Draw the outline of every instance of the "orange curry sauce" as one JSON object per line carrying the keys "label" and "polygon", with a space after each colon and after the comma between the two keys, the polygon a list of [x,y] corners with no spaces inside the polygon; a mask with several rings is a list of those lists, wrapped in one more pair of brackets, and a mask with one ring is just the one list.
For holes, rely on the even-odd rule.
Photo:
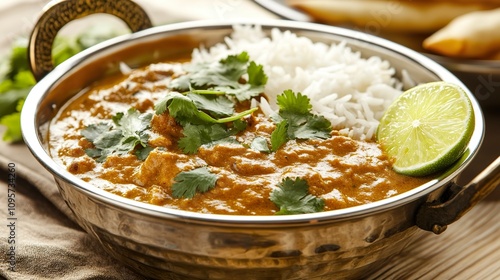
{"label": "orange curry sauce", "polygon": [[[142,112],[153,111],[154,104],[168,93],[167,87],[172,75],[181,71],[181,64],[158,63],[134,71],[125,77],[107,79],[90,88],[70,103],[50,125],[50,148],[52,156],[76,176],[98,187],[115,194],[135,200],[162,206],[204,213],[247,215],[272,215],[280,209],[269,199],[270,192],[286,177],[294,178],[298,177],[307,180],[310,194],[323,198],[325,202],[325,211],[349,207],[368,203],[393,196],[409,190],[426,182],[429,178],[414,178],[397,174],[392,170],[390,161],[375,142],[359,141],[340,135],[334,130],[330,139],[291,140],[274,153],[264,153],[253,150],[246,145],[228,143],[201,147],[195,155],[184,154],[175,144],[182,135],[182,128],[168,114],[154,115],[149,143],[154,149],[145,161],[138,160],[135,155],[110,156],[101,164],[85,154],[85,150],[94,146],[81,135],[81,130],[88,125],[106,120],[117,113],[127,111],[131,106]],[[178,172],[191,170],[206,165],[212,173],[217,174],[218,179],[214,188],[204,193],[198,193],[192,198],[172,198],[171,186]],[[236,136],[239,142],[248,143],[257,136],[269,137],[276,125],[258,111],[247,118],[248,128]]]}

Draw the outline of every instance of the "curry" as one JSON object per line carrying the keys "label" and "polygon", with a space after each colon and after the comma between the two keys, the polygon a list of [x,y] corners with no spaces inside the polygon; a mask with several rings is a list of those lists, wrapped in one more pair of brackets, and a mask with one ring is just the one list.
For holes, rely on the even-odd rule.
{"label": "curry", "polygon": [[[186,97],[170,86],[187,76],[183,62],[164,62],[133,70],[126,74],[106,79],[92,86],[69,103],[50,124],[50,149],[52,156],[70,172],[83,180],[112,193],[134,200],[161,206],[204,213],[243,215],[263,215],[307,213],[345,208],[373,202],[405,192],[424,183],[430,179],[404,176],[392,171],[391,161],[374,141],[355,140],[321,124],[321,117],[308,115],[309,124],[296,128],[296,137],[290,137],[290,132],[285,140],[274,145],[282,123],[290,125],[291,120],[283,121],[285,114],[279,119],[270,117],[248,100],[229,99],[235,101],[234,112],[230,112],[232,122],[220,123],[228,117],[222,114],[214,121],[210,131],[221,129],[221,136],[213,141],[204,141],[206,131],[189,138],[191,129],[200,127],[200,119],[208,119],[205,113],[200,113],[198,121],[189,124],[173,117],[174,111],[158,110],[166,96],[179,96],[180,100]],[[112,149],[97,149],[97,138],[114,134],[113,127],[135,125],[132,133],[139,135],[131,142],[123,141]],[[316,127],[310,137],[299,137],[299,133],[304,133],[304,128]],[[290,91],[288,97],[296,100],[305,99],[299,94],[293,95]],[[292,199],[297,199],[291,206],[282,206]],[[239,78],[242,85],[248,85],[250,81]],[[99,143],[114,140],[105,137]],[[257,96],[265,99],[265,93],[261,92]],[[130,151],[122,147],[127,145],[132,146]],[[190,88],[188,95],[196,91]],[[207,93],[200,90],[200,95]]]}

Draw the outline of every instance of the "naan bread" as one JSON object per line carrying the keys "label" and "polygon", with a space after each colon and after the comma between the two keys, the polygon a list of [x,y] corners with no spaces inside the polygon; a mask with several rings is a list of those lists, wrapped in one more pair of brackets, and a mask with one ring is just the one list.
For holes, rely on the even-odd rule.
{"label": "naan bread", "polygon": [[472,12],[500,7],[500,0],[466,0],[456,1],[450,0],[446,1],[442,0],[423,0],[407,1],[401,0],[397,1],[393,0],[286,0],[286,3],[293,7],[306,12],[318,21],[331,24],[353,24],[363,31],[374,33],[386,31],[429,33],[434,32],[443,27],[456,17]]}
{"label": "naan bread", "polygon": [[498,59],[500,55],[500,7],[494,10],[474,12],[459,17],[455,19],[446,26],[423,41],[423,47],[428,50],[445,56],[466,58],[485,59]]}

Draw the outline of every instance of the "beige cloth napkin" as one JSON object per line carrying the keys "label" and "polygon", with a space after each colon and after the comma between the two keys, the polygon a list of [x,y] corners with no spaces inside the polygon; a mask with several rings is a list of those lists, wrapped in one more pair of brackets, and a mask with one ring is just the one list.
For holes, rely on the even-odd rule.
{"label": "beige cloth napkin", "polygon": [[[15,163],[17,180],[15,184],[16,198],[14,236],[8,227],[2,225],[0,244],[0,250],[2,254],[0,265],[0,275],[7,279],[120,279],[145,279],[124,266],[120,265],[103,250],[99,243],[72,221],[73,215],[59,194],[53,178],[31,155],[25,145],[10,145],[0,142],[0,193],[1,201],[0,215],[7,225],[13,220],[6,220],[8,216],[6,202],[7,192],[7,174],[5,170],[9,163]],[[11,269],[9,251],[15,251],[15,273]],[[12,245],[16,246],[14,250],[9,250]],[[15,243],[8,243],[8,240],[15,240]]]}

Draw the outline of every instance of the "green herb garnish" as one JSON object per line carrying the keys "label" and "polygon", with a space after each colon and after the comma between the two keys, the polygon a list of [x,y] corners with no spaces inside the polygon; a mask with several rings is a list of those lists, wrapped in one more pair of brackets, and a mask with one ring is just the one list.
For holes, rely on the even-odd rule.
{"label": "green herb garnish", "polygon": [[207,167],[202,167],[193,170],[181,172],[174,178],[175,182],[172,186],[172,194],[174,198],[193,198],[197,191],[198,192],[203,193],[215,187],[217,176],[209,171]]}
{"label": "green herb garnish", "polygon": [[[177,143],[184,153],[191,154],[196,153],[200,146],[229,137],[246,128],[246,125],[240,120],[245,116],[250,114],[258,109],[254,108],[235,114],[234,115],[234,103],[225,96],[216,94],[211,96],[209,95],[202,95],[191,92],[185,95],[180,93],[172,92],[165,98],[155,105],[155,110],[156,114],[162,114],[168,112],[183,128],[183,136]],[[232,122],[232,126],[228,125]]]}
{"label": "green herb garnish", "polygon": [[308,190],[309,186],[305,180],[298,178],[294,180],[287,177],[279,184],[277,188],[272,191],[269,199],[276,204],[280,209],[276,214],[281,215],[313,213],[323,211],[324,207],[324,200],[310,194]]}
{"label": "green herb garnish", "polygon": [[291,90],[285,90],[282,94],[277,97],[277,103],[279,107],[279,113],[273,117],[277,125],[271,136],[271,149],[275,151],[289,140],[298,139],[313,139],[315,138],[326,139],[330,137],[331,129],[331,122],[322,116],[315,115],[310,112],[312,107],[310,100],[307,96],[301,94],[300,92],[296,94]]}
{"label": "green herb garnish", "polygon": [[250,147],[252,149],[260,152],[269,153],[271,152],[268,146],[268,143],[266,138],[262,137],[259,136],[254,139],[251,144]]}
{"label": "green herb garnish", "polygon": [[[254,61],[249,61],[249,57],[247,52],[243,52],[237,55],[231,55],[215,63],[206,63],[188,64],[185,68],[187,74],[173,80],[170,85],[172,88],[184,91],[191,89],[209,89],[224,92],[235,97],[239,101],[249,100],[253,97],[257,96],[264,92],[264,87],[267,81],[267,75],[264,73],[262,65],[257,65]],[[244,75],[248,76],[246,81],[242,79]]]}
{"label": "green herb garnish", "polygon": [[287,136],[288,125],[287,120],[281,120],[276,126],[275,130],[272,132],[271,137],[271,149],[274,153],[275,152],[283,145],[288,141],[288,134]]}
{"label": "green herb garnish", "polygon": [[104,162],[108,155],[114,154],[121,155],[127,154],[137,148],[137,156],[141,159],[145,159],[149,153],[145,153],[144,149],[149,150],[148,143],[149,136],[147,132],[150,126],[152,114],[142,114],[132,107],[125,113],[119,113],[113,117],[113,124],[102,122],[98,124],[92,124],[83,129],[81,133],[88,140],[94,144],[95,148],[86,150],[87,155],[96,159],[100,162]]}
{"label": "green herb garnish", "polygon": [[220,124],[206,125],[195,125],[188,123],[183,127],[183,132],[184,136],[178,142],[178,146],[182,149],[184,153],[193,154],[197,152],[198,148],[203,145],[207,144],[227,138],[231,135],[225,126]]}
{"label": "green herb garnish", "polygon": [[[162,114],[168,110],[169,114],[177,120],[181,125],[189,123],[194,124],[219,124],[232,122],[240,119],[245,116],[250,114],[257,110],[257,108],[252,108],[234,115],[230,116],[227,114],[234,112],[233,108],[234,104],[232,102],[222,101],[228,99],[224,96],[217,96],[211,99],[204,97],[200,97],[196,94],[189,94],[185,95],[175,92],[171,92],[165,98],[155,105],[155,110],[156,114]],[[214,116],[222,116],[226,116],[227,117],[217,118]],[[224,107],[226,106],[231,106],[228,108]]]}

